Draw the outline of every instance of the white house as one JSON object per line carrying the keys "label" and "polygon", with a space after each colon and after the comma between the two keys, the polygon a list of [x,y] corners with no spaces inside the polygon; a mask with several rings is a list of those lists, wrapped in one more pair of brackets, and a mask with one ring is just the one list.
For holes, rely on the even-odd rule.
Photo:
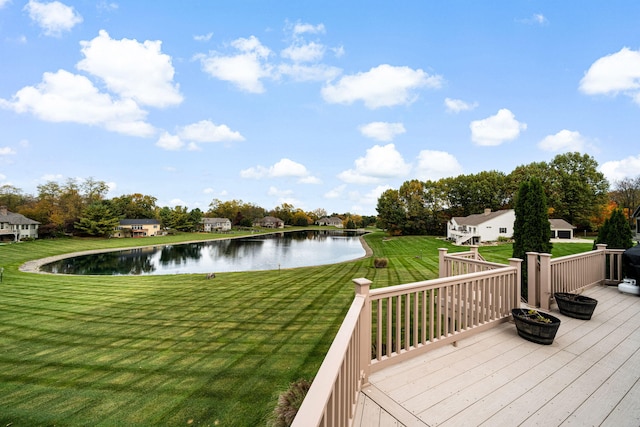
{"label": "white house", "polygon": [[38,236],[38,229],[40,222],[28,218],[20,214],[11,212],[4,206],[0,206],[0,240],[10,240],[16,242],[26,238],[31,238],[36,239]]}
{"label": "white house", "polygon": [[491,211],[491,209],[485,209],[484,213],[470,215],[466,217],[453,217],[449,222],[447,228],[447,239],[453,241],[457,244],[477,244],[482,242],[497,241],[499,237],[511,238],[513,235],[513,231],[515,219],[515,211],[512,209],[496,211]]}
{"label": "white house", "polygon": [[342,220],[338,217],[334,216],[335,217],[325,217],[320,219],[316,221],[316,224],[322,226],[333,226],[339,228],[343,228],[343,224]]}
{"label": "white house", "polygon": [[557,239],[573,239],[574,235],[573,231],[577,228],[563,219],[550,219],[551,229],[551,237]]}
{"label": "white house", "polygon": [[232,225],[230,220],[227,218],[202,218],[201,222],[203,229],[203,231],[207,232],[218,231],[227,231],[231,230]]}

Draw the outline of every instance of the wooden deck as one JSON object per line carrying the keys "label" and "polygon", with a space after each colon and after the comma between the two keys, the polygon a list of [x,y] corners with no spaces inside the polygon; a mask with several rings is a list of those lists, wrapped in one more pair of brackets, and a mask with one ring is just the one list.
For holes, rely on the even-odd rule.
{"label": "wooden deck", "polygon": [[370,379],[371,385],[360,394],[354,425],[363,427],[382,426],[533,426],[640,426],[640,297],[619,293],[616,287],[599,286],[583,292],[599,301],[592,320],[584,321],[562,316],[554,305],[550,312],[563,320],[553,344],[548,346],[528,342],[518,336],[514,324],[510,322],[459,342],[457,346],[446,346],[373,374]]}

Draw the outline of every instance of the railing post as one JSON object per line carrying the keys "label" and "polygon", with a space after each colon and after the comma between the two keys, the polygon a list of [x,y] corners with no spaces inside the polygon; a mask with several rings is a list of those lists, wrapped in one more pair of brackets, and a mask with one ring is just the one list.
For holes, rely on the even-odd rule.
{"label": "railing post", "polygon": [[355,285],[355,291],[356,297],[362,297],[365,299],[359,320],[359,328],[358,335],[359,345],[360,385],[360,389],[369,383],[371,356],[371,340],[372,328],[371,324],[372,320],[371,315],[370,286],[372,282],[365,278],[352,279]]}
{"label": "railing post", "polygon": [[473,257],[474,260],[478,260],[479,258],[479,254],[478,250],[479,246],[477,245],[470,245],[470,252],[472,252],[474,254]]}
{"label": "railing post", "polygon": [[447,255],[448,249],[446,248],[440,248],[438,249],[439,253],[439,278],[448,277],[449,273],[446,269],[445,256]]}
{"label": "railing post", "polygon": [[527,304],[533,307],[539,307],[540,283],[538,264],[538,252],[526,252],[527,262]]}
{"label": "railing post", "polygon": [[608,276],[613,270],[613,257],[610,258],[609,265],[609,270],[607,270],[607,256],[606,252],[607,244],[596,244],[596,251],[600,251],[602,260],[601,263],[602,266],[601,271],[601,280],[600,285],[605,284]]}
{"label": "railing post", "polygon": [[549,310],[550,306],[550,300],[552,296],[551,269],[550,261],[552,254],[542,253],[539,254],[540,258],[540,307],[544,310]]}
{"label": "railing post", "polygon": [[509,258],[509,265],[516,268],[516,284],[514,292],[513,300],[510,308],[520,308],[521,292],[521,265],[524,260],[517,258]]}

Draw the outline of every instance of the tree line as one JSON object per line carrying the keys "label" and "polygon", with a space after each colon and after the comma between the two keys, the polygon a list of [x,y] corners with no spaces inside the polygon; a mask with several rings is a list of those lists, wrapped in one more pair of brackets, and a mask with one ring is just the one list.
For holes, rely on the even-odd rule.
{"label": "tree line", "polygon": [[[254,221],[269,215],[279,218],[287,225],[306,226],[327,215],[326,211],[320,208],[308,212],[287,203],[268,210],[257,205],[239,200],[222,201],[218,199],[213,199],[206,212],[198,208],[190,209],[184,206],[164,207],[157,206],[157,197],[140,193],[128,194],[111,198],[106,197],[110,187],[104,182],[90,177],[86,179],[68,179],[63,183],[52,181],[37,186],[37,195],[25,194],[21,189],[11,185],[0,186],[0,206],[5,206],[9,211],[19,213],[40,222],[39,236],[43,238],[69,235],[110,236],[121,219],[158,219],[162,228],[180,231],[199,231],[202,217],[228,218],[234,227],[251,227]],[[366,227],[375,223],[376,217],[346,213],[342,214],[331,214],[342,219],[344,226],[349,228]]]}
{"label": "tree line", "polygon": [[536,162],[516,167],[509,175],[499,171],[484,171],[479,173],[426,181],[412,180],[404,182],[399,189],[388,189],[377,199],[378,225],[394,234],[422,234],[441,235],[446,234],[446,224],[453,217],[482,213],[486,209],[497,210],[514,208],[517,193],[521,184],[533,178],[539,179],[547,201],[549,218],[561,218],[576,226],[579,230],[596,231],[615,208],[621,208],[628,219],[640,202],[640,177],[626,178],[615,183],[612,191],[608,181],[598,169],[598,162],[590,155],[574,152],[557,155],[551,162]]}

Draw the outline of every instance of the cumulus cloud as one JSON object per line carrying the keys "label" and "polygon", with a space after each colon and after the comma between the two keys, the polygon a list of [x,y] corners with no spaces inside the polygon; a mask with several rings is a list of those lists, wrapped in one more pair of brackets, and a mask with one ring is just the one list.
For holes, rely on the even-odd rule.
{"label": "cumulus cloud", "polygon": [[193,37],[195,41],[203,42],[207,42],[208,41],[212,38],[213,34],[214,33],[210,32],[209,33],[201,35],[194,35]]}
{"label": "cumulus cloud", "polygon": [[310,42],[302,45],[292,45],[282,50],[281,55],[283,57],[291,60],[294,62],[314,62],[322,59],[325,53],[326,47],[322,44],[314,42]]}
{"label": "cumulus cloud", "polygon": [[429,150],[422,150],[418,156],[416,169],[415,169],[414,173],[419,180],[431,180],[436,181],[440,179],[452,176],[457,176],[463,173],[463,169],[455,157],[449,153],[443,151]]}
{"label": "cumulus cloud", "polygon": [[526,130],[527,125],[516,120],[514,115],[509,109],[500,109],[496,115],[480,120],[472,121],[470,125],[472,141],[481,146],[496,146],[508,141],[518,138],[520,132]]}
{"label": "cumulus cloud", "polygon": [[361,134],[367,137],[381,141],[388,142],[393,140],[398,135],[405,133],[406,131],[402,123],[374,122],[358,127]]}
{"label": "cumulus cloud", "polygon": [[346,184],[343,184],[333,188],[325,193],[324,197],[328,199],[334,199],[341,198],[343,195],[346,188]]}
{"label": "cumulus cloud", "polygon": [[28,86],[21,89],[9,100],[0,99],[0,107],[11,109],[19,113],[31,113],[40,119],[51,122],[71,122],[104,127],[108,130],[135,136],[150,136],[155,133],[155,129],[145,121],[147,113],[140,108],[132,99],[114,99],[108,94],[100,92],[87,77],[70,73],[64,69],[54,73],[47,72],[43,74],[42,82],[35,86]]}
{"label": "cumulus cloud", "polygon": [[478,102],[470,103],[466,102],[462,100],[458,99],[445,98],[444,104],[447,112],[452,113],[458,113],[462,111],[469,111],[474,109],[478,106]]}
{"label": "cumulus cloud", "polygon": [[600,58],[593,63],[580,82],[579,89],[584,93],[590,95],[617,95],[621,93],[632,98],[636,103],[640,104],[640,51],[635,51],[625,47],[618,52]]}
{"label": "cumulus cloud", "polygon": [[415,70],[405,66],[398,67],[384,64],[373,68],[368,71],[342,77],[335,84],[329,83],[323,87],[321,92],[325,101],[330,103],[349,104],[358,101],[363,101],[366,107],[372,109],[410,104],[417,98],[416,91],[421,88],[441,88],[443,78],[437,75],[431,75],[420,69]]}
{"label": "cumulus cloud", "polygon": [[315,25],[307,23],[301,23],[299,22],[293,25],[292,33],[297,36],[305,33],[310,34],[324,34],[326,31],[324,24],[319,24]]}
{"label": "cumulus cloud", "polygon": [[36,23],[43,31],[44,35],[58,37],[64,32],[69,31],[76,25],[83,21],[82,16],[76,12],[74,8],[57,1],[47,3],[31,0],[24,6],[24,10],[28,12],[30,19]]}
{"label": "cumulus cloud", "polygon": [[640,154],[636,156],[630,156],[621,160],[609,161],[602,164],[600,170],[605,176],[609,182],[619,181],[625,178],[633,178],[639,176],[640,166]]}
{"label": "cumulus cloud", "polygon": [[406,176],[411,166],[405,162],[401,155],[396,149],[394,143],[383,146],[376,145],[366,151],[366,155],[355,160],[355,168],[341,172],[338,176],[343,182],[361,184],[379,183],[382,179],[395,178]]}
{"label": "cumulus cloud", "polygon": [[240,38],[233,41],[231,45],[238,53],[230,55],[226,55],[216,52],[211,52],[207,55],[201,55],[197,56],[201,63],[203,70],[211,76],[231,83],[240,89],[247,92],[254,93],[261,93],[265,91],[262,79],[267,78],[272,76],[272,67],[267,61],[272,52],[265,46],[254,35],[247,38]]}
{"label": "cumulus cloud", "polygon": [[586,139],[578,132],[564,129],[553,135],[549,135],[539,142],[538,147],[544,151],[565,152],[569,151],[574,152],[574,151],[581,152],[586,148]]}
{"label": "cumulus cloud", "polygon": [[109,90],[124,98],[130,98],[142,105],[147,105],[155,107],[164,107],[181,103],[183,98],[179,91],[178,85],[173,83],[174,73],[171,57],[161,52],[161,41],[145,41],[141,43],[136,40],[128,39],[115,40],[111,38],[106,31],[100,30],[98,36],[90,41],[81,41],[81,51],[85,57],[76,66],[79,70],[87,72],[102,79]]}
{"label": "cumulus cloud", "polygon": [[13,148],[6,146],[8,147],[0,147],[0,156],[15,155],[16,153],[16,152]]}
{"label": "cumulus cloud", "polygon": [[319,183],[318,179],[312,176],[305,166],[301,164],[286,158],[285,157],[270,167],[258,166],[245,169],[240,172],[240,176],[244,178],[258,179],[265,178],[287,178],[289,177],[298,178],[298,182],[303,183]]}
{"label": "cumulus cloud", "polygon": [[203,120],[180,128],[175,135],[164,132],[160,136],[156,145],[167,150],[177,150],[182,149],[186,145],[189,150],[200,150],[199,143],[231,142],[244,141],[244,137],[237,131],[233,131],[226,125],[217,125],[209,120]]}

